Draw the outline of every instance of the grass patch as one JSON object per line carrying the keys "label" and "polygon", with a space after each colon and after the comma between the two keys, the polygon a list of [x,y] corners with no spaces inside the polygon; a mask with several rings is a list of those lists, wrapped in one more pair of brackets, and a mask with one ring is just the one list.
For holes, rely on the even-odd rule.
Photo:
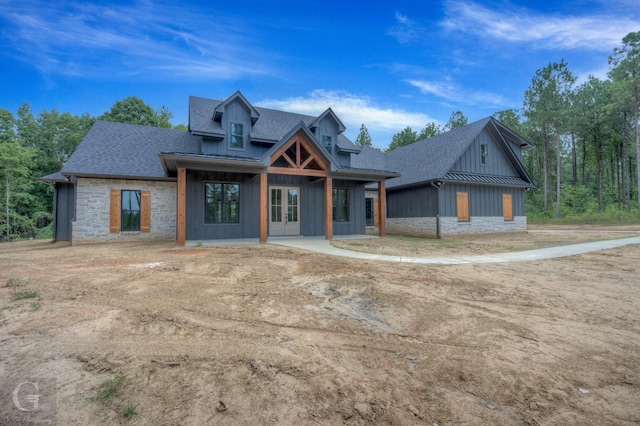
{"label": "grass patch", "polygon": [[40,309],[41,305],[40,301],[35,301],[30,304],[31,312],[36,311]]}
{"label": "grass patch", "polygon": [[7,282],[7,286],[15,290],[24,287],[28,284],[28,281],[22,279],[17,277],[10,277]]}
{"label": "grass patch", "polygon": [[106,380],[100,385],[96,399],[106,405],[110,405],[113,401],[115,397],[120,395],[121,388],[123,387],[125,380],[124,376],[118,376],[114,378]]}
{"label": "grass patch", "polygon": [[39,292],[35,291],[27,290],[23,290],[21,291],[17,291],[13,293],[12,298],[13,301],[32,298],[40,298]]}
{"label": "grass patch", "polygon": [[137,411],[137,405],[134,405],[130,403],[131,404],[126,405],[123,410],[123,416],[126,418],[130,418],[135,415],[138,414]]}

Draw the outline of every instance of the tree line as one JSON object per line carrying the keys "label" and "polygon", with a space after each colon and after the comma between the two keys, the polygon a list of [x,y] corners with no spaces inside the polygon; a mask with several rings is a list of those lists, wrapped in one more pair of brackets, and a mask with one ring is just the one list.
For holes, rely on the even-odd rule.
{"label": "tree line", "polygon": [[[582,83],[576,86],[576,78],[565,61],[552,62],[537,71],[524,95],[523,108],[498,111],[493,116],[529,141],[532,147],[524,150],[523,159],[526,168],[533,180],[536,189],[526,194],[527,214],[548,217],[585,216],[608,212],[614,217],[622,217],[617,212],[640,214],[640,198],[638,194],[640,179],[638,168],[640,161],[640,125],[638,116],[640,107],[640,32],[632,32],[623,38],[620,46],[615,48],[608,59],[609,71],[606,80],[590,76]],[[408,127],[393,136],[388,151],[467,124],[467,119],[461,111],[455,111],[443,129],[435,123],[429,123],[419,134]],[[363,146],[373,146],[365,125],[363,124],[355,144]]]}
{"label": "tree line", "polygon": [[98,117],[92,117],[88,114],[74,115],[67,112],[61,113],[54,109],[34,114],[28,103],[21,104],[15,115],[8,110],[0,108],[0,191],[2,195],[0,203],[0,241],[30,238],[49,238],[52,234],[53,206],[53,192],[51,187],[36,181],[37,178],[58,172],[79,144],[96,120],[103,120],[160,127],[186,129],[185,125],[171,126],[172,113],[164,106],[155,110],[137,97],[128,97],[115,103],[108,111]]}
{"label": "tree line", "polygon": [[[537,71],[524,95],[522,108],[498,111],[493,116],[529,141],[532,146],[523,152],[523,160],[536,188],[526,194],[527,215],[550,217],[576,216],[610,212],[615,216],[620,212],[630,215],[640,214],[640,176],[638,172],[640,161],[640,31],[626,35],[608,58],[609,70],[606,80],[592,76],[577,86],[576,78],[565,61],[552,62]],[[135,96],[115,102],[109,111],[97,117],[58,112],[54,109],[34,114],[28,103],[21,105],[15,114],[0,107],[0,241],[29,238],[45,238],[52,236],[53,194],[51,187],[35,181],[39,177],[58,172],[97,119],[126,123],[187,130],[185,125],[172,126],[172,113],[164,106],[154,109]],[[454,111],[446,124],[428,123],[419,133],[408,126],[393,136],[387,150],[392,150],[467,124],[468,118],[460,111]],[[364,123],[355,142],[361,146],[372,146],[372,140]]]}

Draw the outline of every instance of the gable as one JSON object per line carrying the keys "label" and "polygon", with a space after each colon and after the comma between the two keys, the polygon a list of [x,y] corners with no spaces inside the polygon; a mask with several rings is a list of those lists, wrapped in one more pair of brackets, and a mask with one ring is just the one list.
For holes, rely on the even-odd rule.
{"label": "gable", "polygon": [[[516,177],[520,176],[507,157],[501,145],[497,143],[488,130],[485,127],[476,137],[462,154],[449,171],[450,172],[481,174],[496,176],[504,176]],[[482,144],[487,146],[486,164],[482,164]]]}
{"label": "gable", "polygon": [[327,176],[328,163],[321,153],[323,151],[313,142],[313,138],[302,127],[268,155],[268,172],[272,173],[309,176]]}

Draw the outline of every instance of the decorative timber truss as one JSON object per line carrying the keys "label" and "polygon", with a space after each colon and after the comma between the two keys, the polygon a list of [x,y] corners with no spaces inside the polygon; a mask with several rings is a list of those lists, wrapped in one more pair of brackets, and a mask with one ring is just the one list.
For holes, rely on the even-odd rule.
{"label": "decorative timber truss", "polygon": [[316,151],[306,140],[301,132],[296,132],[293,137],[279,148],[270,158],[270,165],[268,168],[268,173],[327,177],[327,166],[324,160],[320,157]]}

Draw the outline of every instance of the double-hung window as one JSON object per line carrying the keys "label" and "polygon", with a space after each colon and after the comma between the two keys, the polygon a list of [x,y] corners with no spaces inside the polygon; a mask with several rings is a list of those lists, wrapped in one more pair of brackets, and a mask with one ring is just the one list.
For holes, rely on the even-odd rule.
{"label": "double-hung window", "polygon": [[244,140],[243,123],[230,123],[230,147],[237,149],[244,149]]}
{"label": "double-hung window", "polygon": [[481,164],[484,165],[488,165],[488,144],[481,144]]}
{"label": "double-hung window", "polygon": [[239,191],[240,185],[231,183],[221,183],[205,182],[205,223],[239,223]]}
{"label": "double-hung window", "polygon": [[332,137],[328,135],[322,135],[322,145],[331,155],[332,151]]}
{"label": "double-hung window", "polygon": [[349,222],[349,189],[335,188],[333,190],[333,222]]}

